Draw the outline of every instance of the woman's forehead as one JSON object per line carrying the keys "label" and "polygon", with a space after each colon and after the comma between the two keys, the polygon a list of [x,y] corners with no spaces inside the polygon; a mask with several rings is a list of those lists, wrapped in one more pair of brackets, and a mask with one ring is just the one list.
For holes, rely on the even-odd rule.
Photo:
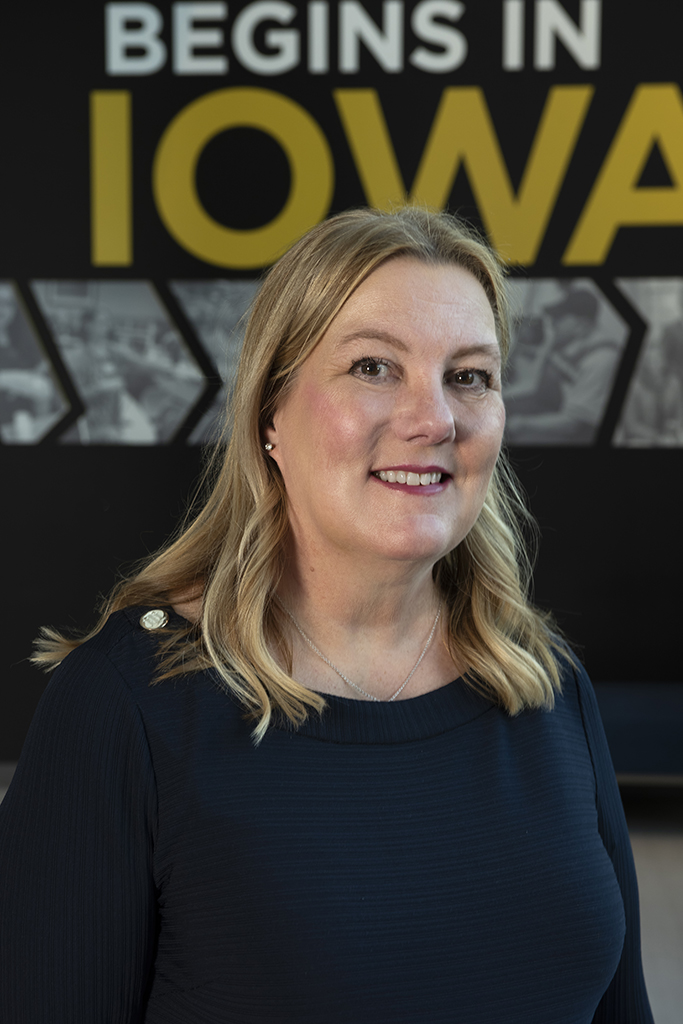
{"label": "woman's forehead", "polygon": [[346,300],[323,333],[322,338],[333,338],[337,345],[349,345],[359,334],[370,340],[389,341],[399,347],[405,346],[404,336],[415,330],[431,328],[461,335],[471,332],[478,337],[487,336],[489,343],[497,337],[495,316],[486,292],[476,277],[458,264],[429,263],[409,257],[400,257],[383,263],[364,279]]}

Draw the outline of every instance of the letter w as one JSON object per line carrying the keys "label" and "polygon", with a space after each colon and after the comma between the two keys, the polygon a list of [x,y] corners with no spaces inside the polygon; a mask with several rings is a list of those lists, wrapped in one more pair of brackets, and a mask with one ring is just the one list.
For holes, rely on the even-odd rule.
{"label": "letter w", "polygon": [[517,193],[513,188],[483,91],[476,87],[448,87],[443,92],[409,197],[377,93],[374,89],[335,89],[334,97],[368,203],[382,210],[409,201],[440,209],[446,206],[460,166],[465,169],[484,227],[497,250],[512,263],[527,265],[534,263],[594,92],[591,85],[564,85],[550,88]]}

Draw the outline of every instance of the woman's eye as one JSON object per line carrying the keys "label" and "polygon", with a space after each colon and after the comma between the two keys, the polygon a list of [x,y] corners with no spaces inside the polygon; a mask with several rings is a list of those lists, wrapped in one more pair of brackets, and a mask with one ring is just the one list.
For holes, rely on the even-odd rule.
{"label": "woman's eye", "polygon": [[452,380],[456,385],[473,390],[485,390],[490,386],[491,380],[491,373],[485,370],[466,369],[455,372],[452,376]]}
{"label": "woman's eye", "polygon": [[371,357],[365,357],[352,365],[350,373],[369,379],[381,379],[386,375],[388,364],[385,360]]}

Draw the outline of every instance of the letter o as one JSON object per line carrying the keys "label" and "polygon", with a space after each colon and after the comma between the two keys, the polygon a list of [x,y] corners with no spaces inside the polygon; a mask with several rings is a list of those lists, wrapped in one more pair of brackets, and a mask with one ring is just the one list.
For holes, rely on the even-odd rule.
{"label": "letter o", "polygon": [[[180,245],[199,259],[218,266],[237,269],[253,269],[269,265],[307,230],[326,217],[331,204],[334,184],[334,164],[327,140],[316,120],[299,104],[277,92],[258,88],[236,87],[214,91],[190,103],[171,121],[161,138],[153,162],[153,192],[159,214],[167,229]],[[249,127],[268,133],[282,148],[289,162],[291,174],[291,189],[284,207],[272,221],[258,228],[242,230],[226,227],[212,218],[201,204],[196,187],[196,170],[199,158],[207,143],[220,132],[239,127]]]}

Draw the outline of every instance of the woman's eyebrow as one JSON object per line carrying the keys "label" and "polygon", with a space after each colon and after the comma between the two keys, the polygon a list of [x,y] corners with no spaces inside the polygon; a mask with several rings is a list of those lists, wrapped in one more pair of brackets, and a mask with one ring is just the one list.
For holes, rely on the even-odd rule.
{"label": "woman's eyebrow", "polygon": [[[356,331],[351,332],[339,339],[338,348],[343,349],[354,343],[365,340],[376,340],[391,345],[401,351],[406,352],[410,350],[410,346],[393,334],[382,329],[370,328],[362,328]],[[500,349],[497,342],[476,342],[457,349],[453,352],[453,358],[461,359],[477,356],[500,358]]]}
{"label": "woman's eyebrow", "polygon": [[454,354],[458,359],[467,358],[474,356],[480,356],[496,358],[500,358],[500,348],[498,343],[489,343],[481,342],[457,350]]}
{"label": "woman's eyebrow", "polygon": [[343,348],[349,345],[362,340],[376,340],[389,344],[402,351],[409,351],[409,346],[390,332],[381,329],[373,328],[361,328],[345,335],[339,339],[338,347]]}

